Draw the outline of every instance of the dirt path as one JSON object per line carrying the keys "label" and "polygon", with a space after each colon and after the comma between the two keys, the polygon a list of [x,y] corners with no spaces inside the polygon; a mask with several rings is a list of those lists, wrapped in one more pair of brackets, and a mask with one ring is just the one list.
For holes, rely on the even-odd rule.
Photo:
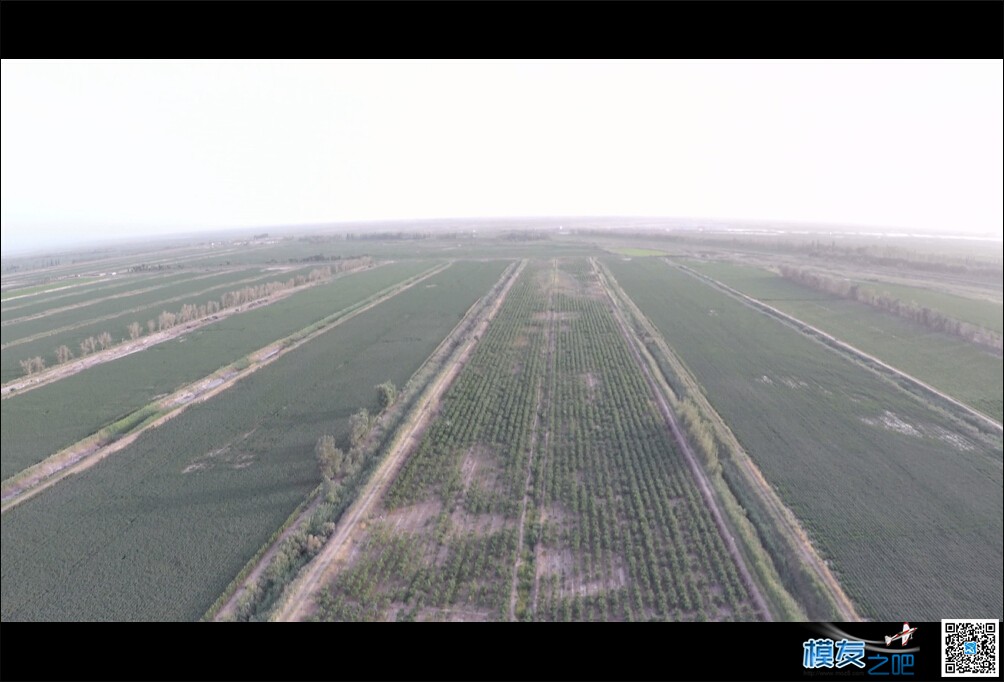
{"label": "dirt path", "polygon": [[156,345],[182,336],[202,327],[221,321],[235,315],[269,305],[312,287],[329,283],[345,275],[359,271],[352,270],[327,279],[320,280],[277,292],[262,299],[238,306],[220,310],[212,315],[185,323],[133,340],[123,342],[104,350],[54,366],[42,372],[8,382],[0,388],[0,400],[10,398],[76,374],[91,367],[118,359],[147,349]]}
{"label": "dirt path", "polygon": [[[657,402],[659,409],[686,459],[703,498],[713,517],[716,525],[744,581],[757,608],[765,620],[772,620],[772,614],[737,545],[731,530],[722,514],[710,483],[706,475],[676,419],[663,392],[653,377],[648,365],[643,359],[639,350],[640,340],[631,331],[622,311],[617,304],[605,278],[597,271],[598,276],[603,284],[622,335],[630,348],[638,366],[642,371]],[[591,261],[595,271],[596,267],[595,262]]]}
{"label": "dirt path", "polygon": [[179,415],[191,405],[204,402],[232,386],[243,378],[336,327],[448,268],[453,263],[445,263],[391,289],[369,303],[341,316],[301,339],[284,347],[285,339],[280,339],[245,357],[251,363],[242,370],[234,369],[234,363],[208,376],[184,386],[155,404],[160,409],[170,411],[109,444],[101,444],[99,434],[91,436],[53,455],[5,481],[0,492],[2,503],[0,511],[5,512],[17,505],[69,476],[85,470],[110,455],[124,448],[149,429],[154,428]]}
{"label": "dirt path", "polygon": [[272,616],[271,621],[298,621],[312,614],[314,606],[313,596],[330,578],[345,558],[352,543],[360,521],[368,516],[378,503],[409,455],[417,449],[422,435],[438,409],[441,398],[466,364],[474,348],[505,300],[512,286],[526,265],[524,260],[510,275],[508,280],[489,309],[471,332],[464,346],[454,352],[446,368],[423,392],[411,415],[400,428],[387,454],[357,498],[344,514],[331,538],[293,583],[288,597]]}
{"label": "dirt path", "polygon": [[800,331],[831,348],[835,346],[859,359],[877,365],[899,377],[905,379],[918,388],[947,402],[971,415],[976,417],[999,433],[1004,433],[1004,425],[970,406],[948,395],[936,388],[860,349],[818,328],[780,310],[730,287],[722,282],[677,263],[669,264],[698,279],[708,283],[743,303],[761,312],[772,316],[789,325],[793,325]]}
{"label": "dirt path", "polygon": [[[546,453],[548,439],[546,431],[543,437],[543,448],[537,448],[541,439],[539,427],[540,415],[544,400],[546,380],[553,371],[556,316],[551,313],[554,289],[557,283],[557,262],[555,258],[552,262],[552,274],[548,289],[548,300],[547,307],[548,315],[547,344],[546,348],[547,360],[544,373],[538,381],[534,416],[530,429],[530,446],[527,465],[527,473],[524,485],[524,493],[521,503],[521,510],[518,528],[516,557],[512,571],[509,607],[509,621],[516,621],[516,607],[518,592],[518,574],[522,560],[526,511],[533,471],[533,462],[538,449]],[[535,590],[538,582],[535,574]]]}
{"label": "dirt path", "polygon": [[[538,599],[540,588],[540,578],[541,574],[540,563],[543,552],[544,542],[538,541],[535,547],[534,560],[534,582],[532,587],[531,600],[531,611],[535,616],[537,612]],[[544,430],[543,443],[540,449],[540,456],[543,458],[541,466],[542,472],[546,464],[546,458],[549,451],[549,444],[550,430]],[[554,349],[551,350],[551,362],[553,362]],[[538,514],[542,514],[541,510],[538,510]],[[542,518],[538,516],[538,522]],[[521,518],[521,530],[522,528],[522,516]],[[522,531],[519,539],[522,539]],[[529,486],[529,478],[527,484]]]}
{"label": "dirt path", "polygon": [[302,524],[316,509],[322,500],[322,496],[318,495],[309,505],[298,514],[296,520],[285,529],[258,560],[253,568],[227,601],[219,610],[211,620],[220,622],[227,621],[233,618],[239,600],[247,590],[257,583],[274,558],[284,541],[300,529]]}

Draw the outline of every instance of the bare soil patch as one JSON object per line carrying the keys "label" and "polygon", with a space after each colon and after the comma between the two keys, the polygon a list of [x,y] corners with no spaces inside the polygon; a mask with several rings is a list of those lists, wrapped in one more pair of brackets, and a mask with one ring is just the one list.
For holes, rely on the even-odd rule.
{"label": "bare soil patch", "polygon": [[416,620],[426,622],[434,621],[437,622],[483,622],[491,619],[494,612],[486,609],[458,608],[449,608],[427,607],[418,611],[416,615]]}
{"label": "bare soil patch", "polygon": [[226,467],[234,469],[241,469],[246,468],[254,462],[254,455],[239,447],[258,429],[253,429],[220,448],[195,458],[180,471],[185,474],[221,467]]}
{"label": "bare soil patch", "polygon": [[481,444],[477,444],[467,450],[460,466],[464,492],[468,491],[472,483],[475,482],[487,490],[496,491],[500,490],[500,471],[497,454],[488,446]]}
{"label": "bare soil patch", "polygon": [[390,511],[385,511],[380,517],[390,530],[396,533],[404,533],[412,535],[428,532],[433,526],[443,507],[439,499],[431,498],[415,504]]}

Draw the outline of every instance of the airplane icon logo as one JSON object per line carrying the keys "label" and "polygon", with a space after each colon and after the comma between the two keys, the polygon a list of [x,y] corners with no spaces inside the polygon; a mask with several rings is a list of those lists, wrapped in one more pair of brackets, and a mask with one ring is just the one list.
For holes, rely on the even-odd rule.
{"label": "airplane icon logo", "polygon": [[903,622],[903,630],[892,636],[885,636],[885,641],[887,646],[898,639],[900,639],[902,646],[906,646],[907,643],[912,635],[916,632],[917,628],[911,628],[908,622]]}

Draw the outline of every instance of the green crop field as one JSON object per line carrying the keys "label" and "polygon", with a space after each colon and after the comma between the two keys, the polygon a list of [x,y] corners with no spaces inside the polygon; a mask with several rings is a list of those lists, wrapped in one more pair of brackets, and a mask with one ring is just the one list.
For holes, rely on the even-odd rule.
{"label": "green crop field", "polygon": [[[238,246],[219,253],[204,253],[191,260],[191,265],[198,267],[229,265],[274,264],[291,264],[303,259],[319,256],[347,258],[368,255],[378,255],[378,257],[391,257],[382,253],[376,254],[374,248],[376,242],[366,241],[358,242],[341,239],[333,240],[324,239],[319,241],[307,240],[294,240],[284,241],[274,244]],[[325,263],[317,262],[318,266]]]}
{"label": "green crop field", "polygon": [[107,301],[89,308],[56,316],[39,318],[16,326],[16,331],[24,337],[12,341],[2,350],[2,377],[5,382],[24,375],[20,360],[38,355],[50,366],[58,364],[55,348],[66,344],[77,358],[81,355],[80,343],[85,339],[106,332],[110,333],[114,346],[129,338],[128,325],[135,322],[140,325],[140,337],[148,335],[147,321],[154,320],[164,311],[177,313],[184,305],[203,306],[212,301],[220,303],[222,296],[236,290],[263,285],[274,282],[285,282],[300,275],[305,276],[314,268],[305,267],[283,271],[241,270],[222,275],[185,281],[154,292]]}
{"label": "green crop field", "polygon": [[[193,259],[204,256],[209,248],[205,242],[197,244],[188,243],[183,244],[178,240],[142,244],[125,244],[103,248],[80,249],[60,254],[26,256],[4,259],[9,269],[4,272],[12,286],[29,286],[39,284],[56,277],[89,276],[98,276],[102,273],[116,272],[120,275],[138,267],[151,272],[172,269],[179,263],[187,263]],[[223,248],[217,247],[210,252],[227,251],[229,247]]]}
{"label": "green crop field", "polygon": [[4,479],[72,444],[97,432],[161,396],[202,377],[274,341],[285,337],[433,266],[427,262],[408,262],[389,265],[339,278],[332,282],[304,290],[278,302],[215,322],[182,337],[89,369],[46,386],[0,401],[0,443],[2,447],[0,478]]}
{"label": "green crop field", "polygon": [[361,407],[377,408],[376,384],[387,380],[402,386],[471,306],[500,276],[506,263],[460,263],[323,334],[254,373],[229,390],[140,437],[126,449],[3,514],[1,524],[4,541],[0,590],[3,620],[91,620],[198,619],[245,564],[321,479],[314,458],[314,442],[325,432],[344,438],[348,416]]}
{"label": "green crop field", "polygon": [[989,300],[966,297],[922,287],[918,287],[875,281],[861,281],[862,286],[904,301],[912,301],[919,305],[936,310],[950,317],[986,328],[999,334],[1004,332],[1004,306],[1000,303]]}
{"label": "green crop field", "polygon": [[[930,620],[969,613],[1000,617],[1002,601],[1002,454],[1000,441],[971,432],[866,370],[787,327],[659,260],[627,261],[610,258],[607,262],[620,284],[657,327],[703,387],[704,392],[788,506],[796,513],[865,617],[894,621],[904,613]],[[889,567],[908,567],[908,579]]]}
{"label": "green crop field", "polygon": [[9,289],[5,289],[0,292],[0,299],[5,301],[17,297],[25,297],[40,294],[55,289],[60,289],[68,287],[88,284],[92,284],[98,280],[94,277],[77,277],[75,278],[68,278],[33,286],[13,287]]}
{"label": "green crop field", "polygon": [[721,263],[698,263],[687,260],[687,265],[757,299],[761,300],[830,334],[937,388],[999,421],[1004,420],[1004,360],[992,352],[945,333],[934,331],[914,322],[882,312],[859,302],[838,298],[809,288],[758,268]]}
{"label": "green crop field", "polygon": [[355,561],[320,598],[318,618],[339,620],[410,619],[630,620],[755,618],[746,590],[688,470],[652,402],[649,389],[620,332],[586,260],[534,263],[524,271],[467,365],[444,398],[440,414],[387,492],[382,514],[374,523]]}
{"label": "green crop field", "polygon": [[[3,336],[2,341],[5,348],[21,339],[98,319],[127,314],[132,309],[154,306],[162,301],[170,301],[178,297],[202,291],[264,274],[260,269],[243,269],[208,275],[202,272],[192,272],[185,278],[167,283],[139,283],[132,289],[114,294],[114,298],[103,301],[104,295],[99,292],[95,292],[95,302],[60,311],[61,302],[52,303],[51,312],[42,316],[20,321],[11,314],[9,322],[2,327]],[[148,317],[141,319],[144,324]],[[144,314],[137,311],[136,315]]]}
{"label": "green crop field", "polygon": [[[863,288],[887,294],[892,298],[930,308],[952,318],[980,326],[1000,334],[1004,325],[1004,306],[991,300],[972,298],[930,288],[889,283],[885,281],[854,279]],[[803,286],[761,268],[720,261],[711,262],[686,260],[686,265],[746,292],[743,286],[755,287],[760,295],[748,294],[763,300],[774,298],[781,300],[829,300],[835,296]]]}
{"label": "green crop field", "polygon": [[[68,288],[59,288],[30,296],[3,301],[2,307],[3,318],[12,320],[30,314],[35,314],[63,306],[82,303],[86,305],[90,300],[99,299],[136,289],[159,286],[163,283],[175,280],[186,274],[173,269],[165,272],[141,273],[122,273],[114,276],[94,277],[75,276],[60,281]],[[73,283],[84,281],[85,285],[73,286]],[[87,297],[79,298],[84,293]],[[69,298],[69,303],[62,302]]]}
{"label": "green crop field", "polygon": [[59,364],[56,353],[58,346],[66,345],[76,358],[82,355],[80,343],[90,337],[96,337],[106,331],[111,337],[114,346],[129,338],[128,324],[139,323],[141,330],[140,337],[148,335],[147,321],[156,320],[163,311],[177,312],[185,305],[201,306],[211,301],[219,302],[222,295],[232,291],[278,281],[284,282],[297,274],[307,274],[308,268],[294,272],[280,273],[262,273],[257,270],[247,270],[195,281],[186,281],[155,292],[108,301],[90,308],[70,311],[63,315],[41,318],[17,325],[16,330],[24,337],[12,341],[0,353],[0,376],[4,383],[25,375],[19,361],[37,356],[43,357],[48,367]]}
{"label": "green crop field", "polygon": [[717,261],[706,262],[689,259],[680,259],[686,266],[723,282],[753,297],[779,307],[778,303],[790,301],[824,301],[839,300],[835,295],[799,285],[760,267]]}
{"label": "green crop field", "polygon": [[627,247],[616,247],[609,250],[624,256],[635,257],[664,256],[669,254],[664,251],[647,248]]}
{"label": "green crop field", "polygon": [[[183,282],[193,276],[193,272],[185,271],[166,275],[148,276],[139,276],[129,275],[111,280],[98,286],[86,287],[81,290],[75,289],[68,292],[56,292],[60,295],[41,299],[31,299],[24,301],[12,301],[10,306],[4,308],[4,322],[17,320],[21,318],[45,313],[56,308],[75,306],[83,309],[106,297],[127,294],[134,290],[168,286],[174,283]],[[18,323],[4,325],[4,329]],[[3,343],[9,341],[5,336]]]}
{"label": "green crop field", "polygon": [[[291,291],[266,305],[247,306],[157,344],[40,385],[9,391],[0,402],[0,476],[8,496],[33,483],[34,464],[118,441],[121,449],[13,504],[1,516],[0,620],[252,620],[272,616],[333,620],[702,621],[797,617],[841,611],[828,585],[800,555],[803,539],[773,505],[778,498],[790,509],[863,619],[1001,616],[1004,531],[1002,439],[946,403],[911,391],[677,266],[675,260],[841,339],[999,421],[1004,415],[1004,360],[982,346],[778,276],[766,268],[789,262],[854,278],[861,285],[1000,333],[1002,307],[994,301],[999,254],[977,260],[866,240],[826,243],[811,235],[750,237],[664,228],[658,220],[481,220],[354,226],[271,235],[229,235],[4,258],[0,332],[0,381],[21,380],[36,355],[50,368],[101,335],[112,348],[161,315],[220,301],[221,294],[365,257],[372,267]],[[447,345],[402,392],[368,439],[350,438],[349,416],[385,405],[378,383],[404,385],[463,317],[462,345]],[[311,557],[331,558],[325,541],[348,537],[321,583],[290,597],[291,582]],[[481,328],[501,275],[518,258],[527,262],[490,324]],[[695,473],[662,412],[667,397],[703,470]],[[343,451],[324,466],[315,448],[329,434]],[[470,341],[470,356],[448,385],[444,374]],[[216,395],[201,395],[233,370],[242,378]],[[764,476],[748,475],[729,428]],[[662,396],[649,382],[661,372],[679,396]],[[338,324],[290,350],[290,343],[337,320]],[[139,430],[187,401],[185,409],[155,427]],[[288,349],[258,367],[260,349]],[[428,405],[424,390],[448,386]],[[653,323],[641,321],[626,295]]]}

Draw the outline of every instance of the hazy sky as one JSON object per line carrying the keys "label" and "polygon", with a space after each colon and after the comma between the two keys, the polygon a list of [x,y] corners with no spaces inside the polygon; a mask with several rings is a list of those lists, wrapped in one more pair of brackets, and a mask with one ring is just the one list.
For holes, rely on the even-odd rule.
{"label": "hazy sky", "polygon": [[4,250],[69,238],[190,231],[206,227],[257,226],[371,219],[525,215],[651,215],[844,223],[923,230],[1002,233],[1004,124],[1001,61],[705,62],[263,62],[2,61],[2,241]]}

